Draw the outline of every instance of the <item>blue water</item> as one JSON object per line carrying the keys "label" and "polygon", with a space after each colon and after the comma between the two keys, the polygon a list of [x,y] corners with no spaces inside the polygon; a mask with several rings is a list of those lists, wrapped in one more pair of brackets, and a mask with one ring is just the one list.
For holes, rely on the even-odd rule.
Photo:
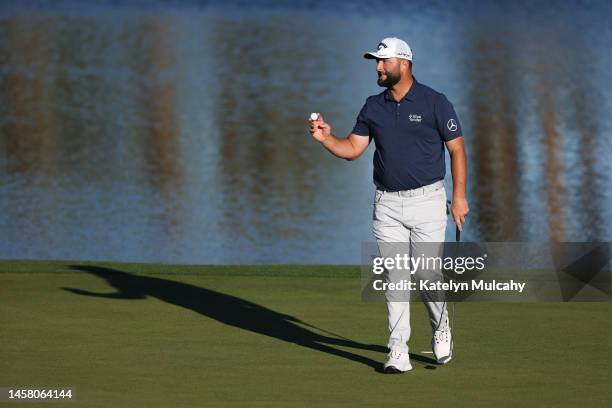
{"label": "blue water", "polygon": [[0,4],[0,204],[0,259],[65,259],[187,263],[359,263],[361,241],[371,241],[372,147],[356,163],[333,158],[309,137],[306,120],[311,111],[322,111],[337,135],[347,135],[366,96],[379,92],[373,64],[360,57],[388,35],[406,38],[414,52],[414,73],[419,81],[445,93],[454,104],[464,129],[468,152],[470,217],[463,239],[497,241],[559,240],[564,241],[612,240],[611,111],[612,79],[610,71],[612,32],[607,20],[612,8],[608,2],[394,2],[100,1],[13,1]]}

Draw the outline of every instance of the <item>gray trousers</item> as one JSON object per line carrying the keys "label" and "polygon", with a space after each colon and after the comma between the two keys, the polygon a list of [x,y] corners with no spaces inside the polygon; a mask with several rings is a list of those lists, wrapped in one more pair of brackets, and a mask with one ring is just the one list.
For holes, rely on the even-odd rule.
{"label": "gray trousers", "polygon": [[[446,202],[446,194],[443,181],[439,181],[433,184],[414,190],[395,192],[386,192],[376,189],[373,216],[373,231],[382,257],[394,257],[398,254],[408,254],[413,257],[424,256],[441,256],[442,243],[444,242],[447,223]],[[410,304],[406,291],[401,294],[386,292],[390,336],[388,345],[390,349],[408,352],[408,342],[410,335]],[[448,319],[446,301],[427,301],[425,293],[423,300],[428,310],[430,323],[433,330],[446,328]],[[439,269],[417,270],[412,277],[419,279],[441,279],[443,272]],[[396,282],[409,276],[406,271],[388,270],[387,282]]]}

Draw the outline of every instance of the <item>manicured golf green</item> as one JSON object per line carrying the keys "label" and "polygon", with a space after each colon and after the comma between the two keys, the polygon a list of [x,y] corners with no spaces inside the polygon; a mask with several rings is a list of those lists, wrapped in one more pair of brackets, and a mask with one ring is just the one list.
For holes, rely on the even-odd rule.
{"label": "manicured golf green", "polygon": [[[454,359],[446,366],[431,364],[430,333],[423,304],[413,304],[411,348],[414,370],[401,375],[383,375],[376,368],[385,359],[386,307],[381,303],[362,303],[359,294],[359,267],[321,266],[181,266],[101,263],[1,261],[0,266],[0,330],[1,352],[0,387],[41,388],[60,387],[76,389],[77,400],[65,406],[101,407],[300,406],[480,406],[484,407],[513,406],[610,406],[610,374],[612,367],[612,303],[461,303],[456,306]],[[50,406],[44,402],[26,406]]]}

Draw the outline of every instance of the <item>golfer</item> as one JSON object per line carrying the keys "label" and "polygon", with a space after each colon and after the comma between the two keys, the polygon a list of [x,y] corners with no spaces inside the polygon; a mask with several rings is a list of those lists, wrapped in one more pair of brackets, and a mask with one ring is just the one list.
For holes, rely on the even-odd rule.
{"label": "golfer", "polygon": [[[450,154],[453,185],[451,214],[460,231],[469,211],[466,196],[467,169],[463,138],[459,121],[452,105],[444,95],[418,82],[412,74],[412,51],[406,42],[397,38],[385,38],[379,43],[376,51],[365,53],[365,59],[375,59],[379,86],[387,88],[379,94],[368,97],[358,116],[352,132],[345,139],[332,135],[332,129],[320,113],[310,118],[310,131],[313,137],[335,156],[350,160],[358,159],[373,139],[376,147],[373,160],[373,180],[376,187],[374,202],[373,228],[382,256],[391,255],[386,248],[385,243],[406,243],[413,250],[417,243],[440,243],[444,241],[447,222],[445,182],[445,145]],[[410,325],[409,302],[395,300],[387,296],[388,321],[390,334],[388,345],[390,352],[383,368],[386,373],[400,373],[412,369],[408,352]],[[433,334],[432,343],[434,355],[440,364],[448,363],[452,356],[452,341],[446,301],[426,301]]]}

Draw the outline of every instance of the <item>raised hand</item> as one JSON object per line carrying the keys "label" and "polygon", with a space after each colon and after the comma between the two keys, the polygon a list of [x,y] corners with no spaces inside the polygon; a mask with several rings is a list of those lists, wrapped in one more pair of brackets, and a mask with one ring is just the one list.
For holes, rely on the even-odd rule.
{"label": "raised hand", "polygon": [[310,133],[314,139],[320,142],[324,142],[331,134],[331,126],[325,122],[323,117],[319,112],[317,118],[313,120],[312,118],[309,120],[310,124]]}

